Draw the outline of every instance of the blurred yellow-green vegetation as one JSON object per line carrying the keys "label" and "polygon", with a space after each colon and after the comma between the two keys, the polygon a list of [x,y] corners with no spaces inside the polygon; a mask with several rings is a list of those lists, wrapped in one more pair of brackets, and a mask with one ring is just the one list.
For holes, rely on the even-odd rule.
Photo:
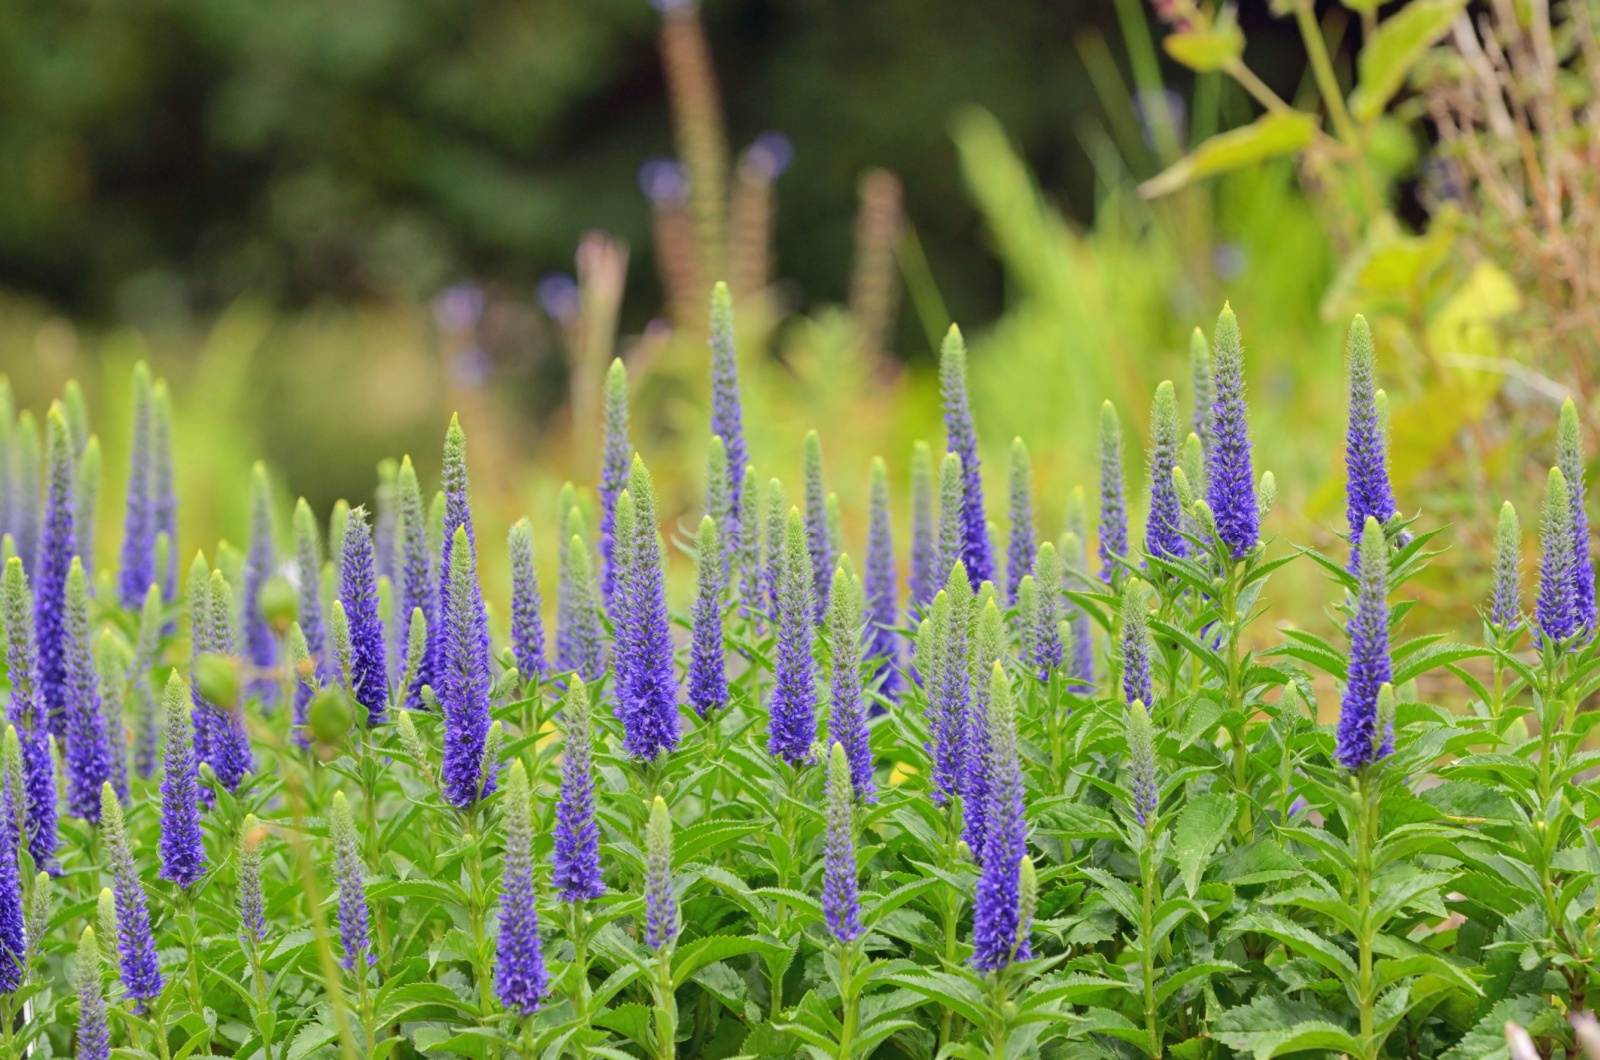
{"label": "blurred yellow-green vegetation", "polygon": [[[116,548],[132,365],[145,358],[175,394],[184,554],[245,533],[249,465],[264,457],[286,515],[302,493],[324,517],[336,498],[370,502],[379,460],[410,452],[431,491],[450,412],[466,426],[478,520],[492,541],[520,514],[533,518],[542,574],[553,575],[556,492],[569,479],[591,500],[598,462],[599,376],[613,354],[629,365],[634,442],[658,478],[663,518],[685,540],[699,515],[708,418],[707,294],[714,278],[733,285],[751,462],[798,493],[804,432],[820,430],[828,488],[841,496],[847,550],[863,548],[869,458],[889,461],[903,553],[909,454],[916,438],[942,443],[934,349],[951,321],[965,330],[992,516],[1004,524],[1005,454],[1014,435],[1032,448],[1039,530],[1054,537],[1074,484],[1094,494],[1097,407],[1113,400],[1127,432],[1129,492],[1142,499],[1150,395],[1169,378],[1187,407],[1190,336],[1230,301],[1243,328],[1258,467],[1276,474],[1278,546],[1334,546],[1343,529],[1344,332],[1356,311],[1372,320],[1390,403],[1395,490],[1404,513],[1453,524],[1452,548],[1420,586],[1428,625],[1461,626],[1485,581],[1495,509],[1509,497],[1531,527],[1560,399],[1571,393],[1593,430],[1599,327],[1583,270],[1596,226],[1587,18],[1511,7],[1474,29],[1460,0],[1229,7],[1165,1],[841,4],[569,2],[459,4],[372,0],[355,11],[304,2],[264,9],[234,0],[8,11],[0,134],[0,357],[21,406],[40,408],[71,377],[83,382],[108,459],[97,548]],[[1315,572],[1305,565],[1281,596],[1298,622],[1322,623]],[[1503,121],[1539,148],[1537,173],[1504,154]],[[489,548],[486,575],[500,595],[505,557]],[[1483,68],[1484,44],[1498,41],[1503,62]],[[1514,89],[1543,107],[1506,108]]]}

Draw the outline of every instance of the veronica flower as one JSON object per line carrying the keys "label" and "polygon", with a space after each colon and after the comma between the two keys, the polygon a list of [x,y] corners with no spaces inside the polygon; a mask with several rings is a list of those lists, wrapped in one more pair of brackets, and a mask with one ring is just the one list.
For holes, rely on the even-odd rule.
{"label": "veronica flower", "polygon": [[1152,648],[1143,585],[1131,578],[1123,590],[1121,606],[1122,648],[1122,687],[1124,701],[1130,703],[1136,700],[1147,704],[1152,702],[1151,667]]}
{"label": "veronica flower", "polygon": [[867,630],[866,657],[880,660],[875,676],[879,694],[889,700],[897,699],[900,691],[899,648],[895,627],[898,620],[898,581],[889,508],[889,491],[886,465],[880,457],[874,457],[871,464],[871,481],[869,499],[869,524],[865,571],[865,601],[868,623]]}
{"label": "veronica flower", "polygon": [[60,402],[56,402],[49,411],[47,436],[48,460],[45,509],[41,526],[35,574],[34,623],[38,647],[39,686],[51,733],[59,738],[64,734],[67,687],[65,594],[67,575],[77,548],[74,520],[73,492],[75,473],[73,442]]}
{"label": "veronica flower", "polygon": [[253,814],[247,814],[241,827],[239,840],[238,907],[242,937],[256,946],[265,941],[266,927],[261,869],[261,846],[266,833]]}
{"label": "veronica flower", "polygon": [[1493,595],[1490,613],[1490,621],[1503,632],[1514,631],[1520,624],[1520,605],[1521,530],[1514,506],[1508,501],[1503,503],[1497,526]]}
{"label": "veronica flower", "polygon": [[[264,464],[258,461],[252,468],[250,537],[243,567],[243,621],[246,659],[259,670],[269,670],[277,664],[276,640],[261,606],[261,591],[276,568],[276,551],[274,541],[271,490]],[[267,705],[276,699],[277,683],[267,678],[259,678],[251,682],[252,691]]]}
{"label": "veronica flower", "polygon": [[74,982],[78,1001],[79,1015],[76,1036],[76,1060],[108,1060],[110,1053],[110,1034],[101,977],[101,959],[99,947],[93,927],[86,925],[81,934],[74,962]]}
{"label": "veronica flower", "polygon": [[1191,419],[1191,433],[1198,438],[1204,454],[1209,454],[1214,438],[1215,412],[1215,387],[1213,362],[1210,347],[1201,328],[1197,327],[1192,330],[1190,341],[1190,362],[1193,393],[1193,405]]}
{"label": "veronica flower", "polygon": [[932,601],[940,586],[938,570],[939,553],[935,517],[931,451],[926,443],[920,441],[914,444],[911,463],[912,527],[909,586],[912,617],[919,616]]}
{"label": "veronica flower", "polygon": [[68,428],[73,453],[76,458],[83,453],[90,436],[89,417],[86,398],[79,382],[74,378],[65,383],[60,401]]}
{"label": "veronica flower", "polygon": [[104,740],[109,755],[110,779],[120,800],[128,796],[128,758],[129,736],[125,713],[127,694],[130,688],[129,671],[130,655],[112,629],[103,630],[95,645],[94,658],[94,675],[101,699],[101,712],[104,718]]}
{"label": "veronica flower", "polygon": [[1013,439],[1010,454],[1010,531],[1008,540],[1006,582],[1006,603],[1014,605],[1022,578],[1030,573],[1036,550],[1032,493],[1032,473],[1031,458],[1024,442],[1020,437]]}
{"label": "veronica flower", "polygon": [[1146,532],[1146,549],[1153,557],[1181,557],[1187,556],[1187,544],[1182,535],[1182,514],[1172,474],[1180,459],[1177,414],[1174,390],[1171,381],[1164,381],[1157,387],[1151,416],[1152,434],[1147,470],[1150,476],[1150,509]]}
{"label": "veronica flower", "polygon": [[[1357,314],[1348,333],[1346,358],[1349,381],[1349,415],[1346,439],[1347,523],[1353,539],[1369,516],[1384,524],[1397,513],[1389,479],[1385,431],[1380,422],[1376,399],[1376,363],[1371,332],[1363,316]],[[1352,554],[1351,570],[1358,569],[1358,558]]]}
{"label": "veronica flower", "polygon": [[163,984],[155,941],[149,917],[145,892],[136,868],[121,807],[111,786],[107,784],[102,787],[102,807],[100,822],[105,864],[112,874],[117,920],[120,971],[126,994],[141,1004],[160,995]]}
{"label": "veronica flower", "polygon": [[508,551],[512,570],[511,637],[513,653],[519,673],[524,682],[536,682],[547,672],[543,630],[540,615],[542,608],[534,567],[534,549],[531,525],[525,517],[513,525],[508,538]]}
{"label": "veronica flower", "polygon": [[592,757],[592,710],[589,692],[582,679],[575,677],[569,686],[562,710],[565,731],[560,792],[555,812],[552,859],[552,884],[563,901],[580,902],[599,898],[605,891],[599,860],[599,828],[595,818],[595,781]]}
{"label": "veronica flower", "polygon": [[1117,560],[1126,557],[1128,546],[1127,514],[1125,500],[1123,462],[1123,438],[1119,419],[1112,403],[1106,400],[1101,409],[1098,438],[1100,467],[1099,554],[1102,580],[1109,584],[1118,568]]}
{"label": "veronica flower", "polygon": [[43,461],[41,440],[36,420],[30,410],[24,409],[17,418],[15,501],[12,517],[12,528],[18,557],[22,559],[25,568],[37,580],[37,561],[41,528],[40,500],[43,492],[42,465]]}
{"label": "veronica flower", "polygon": [[631,756],[649,761],[677,747],[679,732],[673,653],[665,591],[664,565],[653,483],[643,460],[635,456],[626,493],[632,506],[631,541],[618,540],[619,551],[626,549],[626,565],[619,564],[616,625],[617,715],[624,727],[624,748]]}
{"label": "veronica flower", "polygon": [[722,440],[725,447],[728,499],[727,513],[719,529],[723,533],[724,560],[738,554],[745,542],[738,516],[743,502],[744,474],[749,459],[742,424],[742,407],[735,349],[733,311],[727,284],[719,282],[713,288],[710,327],[712,402],[711,433]]}
{"label": "veronica flower", "polygon": [[784,539],[787,516],[789,509],[781,482],[774,477],[768,483],[765,493],[767,507],[765,525],[765,544],[766,562],[763,576],[769,621],[776,624],[779,607],[779,588],[784,559]]}
{"label": "veronica flower", "polygon": [[1002,664],[996,663],[989,677],[989,715],[990,785],[988,809],[989,829],[982,857],[973,915],[974,949],[971,965],[979,971],[997,971],[1014,961],[1031,959],[1030,929],[1031,913],[1023,884],[1023,864],[1027,857],[1024,783],[1018,753],[1012,697]]}
{"label": "veronica flower", "polygon": [[1064,663],[1066,652],[1061,633],[1064,574],[1058,552],[1052,543],[1044,542],[1039,547],[1034,566],[1034,575],[1038,588],[1038,606],[1034,617],[1033,638],[1035,652],[1031,660],[1032,667],[1042,680],[1048,680],[1050,674]]}
{"label": "veronica flower", "polygon": [[965,744],[965,729],[971,694],[971,652],[970,619],[972,608],[972,593],[964,566],[958,562],[929,610],[930,635],[926,652],[919,641],[918,665],[927,693],[927,717],[932,761],[933,802],[941,806],[960,792],[962,779],[962,754]]}
{"label": "veronica flower", "polygon": [[344,791],[335,791],[330,818],[330,829],[334,850],[334,873],[338,888],[337,918],[343,952],[342,965],[346,970],[354,972],[376,962],[373,952],[359,837]]}
{"label": "veronica flower", "polygon": [[16,991],[22,984],[29,947],[23,909],[17,832],[15,828],[16,806],[25,799],[20,778],[7,768],[0,776],[0,811],[5,816],[0,828],[0,995],[7,995]]}
{"label": "veronica flower", "polygon": [[689,668],[689,702],[702,719],[726,706],[728,697],[723,647],[722,608],[723,577],[722,554],[718,524],[708,513],[701,521],[698,537],[698,587],[692,618],[692,641]]}
{"label": "veronica flower", "polygon": [[826,624],[829,645],[831,708],[828,730],[836,752],[842,748],[849,762],[851,787],[864,801],[873,802],[876,798],[872,767],[873,763],[861,671],[866,659],[862,633],[864,603],[862,585],[855,577],[848,557],[843,557],[834,575]]}
{"label": "veronica flower", "polygon": [[87,571],[92,575],[94,567],[98,506],[103,469],[102,452],[98,437],[91,435],[77,457],[74,492],[75,504],[74,521],[80,556]]}
{"label": "veronica flower", "polygon": [[816,621],[820,622],[825,614],[828,590],[833,567],[833,543],[831,539],[826,507],[826,496],[823,485],[822,458],[820,439],[816,431],[812,430],[806,435],[803,446],[805,523],[807,546],[813,577],[813,597]]}
{"label": "veronica flower", "polygon": [[385,634],[381,619],[372,539],[364,508],[358,507],[352,510],[345,539],[339,596],[349,623],[351,651],[349,680],[352,697],[365,711],[367,726],[376,726],[386,722],[389,690]]}
{"label": "veronica flower", "polygon": [[1389,610],[1387,602],[1388,551],[1381,526],[1375,517],[1368,516],[1359,543],[1358,595],[1349,627],[1351,645],[1348,672],[1341,702],[1335,759],[1352,772],[1394,752],[1392,731],[1382,731],[1378,722],[1379,689],[1391,681],[1392,669],[1389,646]]}
{"label": "veronica flower", "polygon": [[530,788],[525,766],[520,756],[512,765],[505,788],[503,810],[505,833],[505,854],[501,888],[500,933],[498,938],[495,977],[496,993],[504,1006],[526,1017],[537,1011],[549,985],[539,934],[533,858],[533,826]]}
{"label": "veronica flower", "polygon": [[36,865],[53,866],[57,843],[57,791],[43,702],[40,693],[33,623],[34,603],[20,558],[12,557],[6,563],[3,587],[8,670],[10,687],[9,720],[17,732],[22,762],[27,845]]}
{"label": "veronica flower", "polygon": [[737,516],[739,525],[737,561],[739,570],[739,601],[741,614],[758,623],[765,609],[764,574],[762,567],[761,513],[763,500],[758,474],[752,465],[744,468],[740,490]]}
{"label": "veronica flower", "polygon": [[[396,478],[395,604],[396,627],[420,609],[428,631],[433,630],[438,614],[438,589],[431,557],[441,551],[429,546],[427,522],[418,478],[410,457],[405,455],[400,464]],[[409,685],[404,691],[403,705],[411,709],[420,709],[423,704],[421,688],[433,683],[432,654],[424,654]],[[321,648],[313,644],[314,653],[320,657]]]}
{"label": "veronica flower", "polygon": [[628,389],[626,371],[620,359],[613,359],[605,381],[604,423],[604,446],[599,487],[600,509],[599,538],[601,561],[601,586],[603,598],[608,608],[612,605],[616,579],[615,554],[617,546],[615,535],[616,506],[619,495],[627,487],[633,450],[629,437]]}
{"label": "veronica flower", "polygon": [[941,463],[937,573],[939,577],[948,577],[948,573],[959,562],[964,563],[963,557],[965,546],[965,487],[961,459],[956,452],[948,452]]}
{"label": "veronica flower", "polygon": [[[322,566],[321,546],[317,524],[308,503],[302,496],[297,500],[293,520],[298,578],[298,594],[297,623],[315,673],[325,673],[326,639],[319,579]],[[303,746],[308,746],[306,713],[314,683],[296,679],[292,707],[292,731],[296,742]]]}
{"label": "veronica flower", "polygon": [[847,946],[863,933],[860,914],[853,814],[854,800],[851,778],[853,771],[844,747],[836,741],[832,746],[827,777],[827,818],[825,838],[822,901],[825,920],[834,940]]}
{"label": "veronica flower", "polygon": [[492,792],[492,778],[483,777],[482,760],[490,719],[490,646],[487,616],[477,575],[476,553],[473,537],[464,434],[454,416],[446,438],[444,467],[445,499],[440,571],[442,579],[437,640],[430,634],[431,666],[445,725],[442,779],[445,796],[456,808],[464,808]]}
{"label": "veronica flower", "polygon": [[[231,704],[213,704],[211,723],[206,742],[204,759],[210,764],[218,779],[231,791],[236,791],[244,778],[255,769],[241,704],[236,702]],[[211,571],[209,583],[208,650],[216,655],[231,656],[235,655],[234,606],[231,586],[221,570]],[[196,718],[197,735],[202,725]]]}
{"label": "veronica flower", "polygon": [[152,389],[151,474],[152,510],[158,542],[163,534],[167,541],[165,569],[158,572],[163,588],[163,600],[170,603],[176,599],[178,571],[177,497],[173,437],[174,433],[171,400],[165,380],[157,380]]}
{"label": "veronica flower", "polygon": [[166,721],[165,762],[161,790],[161,830],[160,834],[161,876],[185,890],[204,876],[207,860],[200,824],[198,769],[185,702],[189,698],[177,670],[169,674],[163,697]]}
{"label": "veronica flower", "polygon": [[961,557],[973,588],[994,578],[994,563],[985,513],[975,427],[970,407],[967,383],[967,352],[959,329],[952,324],[941,346],[940,359],[940,378],[948,450],[959,455],[964,482],[964,498],[962,508],[963,538]]}
{"label": "veronica flower", "polygon": [[187,583],[185,601],[190,627],[191,656],[190,661],[192,714],[196,751],[201,761],[210,763],[212,732],[219,726],[218,708],[205,700],[198,685],[193,679],[201,656],[217,651],[212,643],[210,589],[210,569],[203,552],[197,552],[191,564]]}
{"label": "veronica flower", "polygon": [[1594,569],[1589,539],[1589,521],[1586,504],[1585,476],[1586,462],[1582,449],[1580,428],[1575,406],[1570,397],[1564,402],[1560,415],[1558,429],[1558,464],[1567,483],[1572,514],[1574,603],[1579,628],[1591,632],[1596,628],[1597,612]]}
{"label": "veronica flower", "polygon": [[[712,518],[719,531],[719,542],[725,541],[729,525],[734,525],[733,533],[737,533],[738,512],[733,509],[726,449],[721,436],[713,435],[708,443],[705,473],[705,515]],[[719,562],[725,582],[730,572],[732,553],[724,547]]]}
{"label": "veronica flower", "polygon": [[569,514],[568,525],[572,532],[563,558],[561,588],[563,605],[558,614],[558,629],[568,638],[558,665],[560,669],[575,673],[587,681],[598,680],[604,671],[604,655],[597,589],[582,531],[582,519],[575,508]]}
{"label": "veronica flower", "polygon": [[1555,642],[1567,640],[1581,628],[1581,617],[1578,612],[1577,585],[1573,572],[1577,566],[1572,521],[1571,495],[1565,477],[1559,468],[1552,468],[1549,473],[1542,514],[1542,552],[1535,618],[1541,636]]}
{"label": "veronica flower", "polygon": [[1215,361],[1214,442],[1208,457],[1206,479],[1208,503],[1216,522],[1218,536],[1237,560],[1252,550],[1259,541],[1259,517],[1249,441],[1241,340],[1237,320],[1227,304],[1218,319],[1215,335]]}
{"label": "veronica flower", "polygon": [[670,819],[665,801],[658,794],[653,801],[646,832],[646,910],[644,940],[652,949],[660,950],[673,944],[679,929],[672,875],[672,832]]}
{"label": "veronica flower", "polygon": [[791,509],[786,522],[783,540],[778,612],[775,620],[777,641],[773,688],[769,701],[768,752],[798,766],[809,759],[816,732],[815,708],[817,698],[813,652],[815,607],[812,574],[805,529],[798,509]]}
{"label": "veronica flower", "polygon": [[111,751],[107,744],[105,720],[101,710],[98,675],[93,656],[88,580],[80,558],[74,556],[67,576],[63,626],[65,655],[64,747],[63,756],[67,785],[67,812],[93,823],[98,821],[100,806],[100,787],[112,779]]}
{"label": "veronica flower", "polygon": [[1155,815],[1158,807],[1159,793],[1155,756],[1155,736],[1150,716],[1143,700],[1134,699],[1127,706],[1126,729],[1129,752],[1128,766],[1129,794],[1138,822],[1142,825],[1148,825]]}
{"label": "veronica flower", "polygon": [[989,592],[986,597],[982,590],[976,603],[978,616],[973,633],[971,659],[971,700],[962,731],[961,778],[964,836],[976,860],[982,862],[990,828],[991,751],[988,721],[991,685],[985,678],[1000,662],[1005,644],[1004,622],[991,583],[984,583]]}

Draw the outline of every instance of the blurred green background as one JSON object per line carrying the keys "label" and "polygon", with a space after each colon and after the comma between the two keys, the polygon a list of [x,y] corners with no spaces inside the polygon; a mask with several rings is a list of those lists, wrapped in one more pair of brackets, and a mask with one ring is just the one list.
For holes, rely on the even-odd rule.
{"label": "blurred green background", "polygon": [[[84,381],[109,458],[100,548],[113,547],[130,367],[141,356],[171,382],[179,408],[185,551],[243,532],[247,467],[265,458],[286,506],[301,493],[322,513],[338,498],[369,500],[379,459],[409,451],[430,481],[450,411],[464,416],[480,508],[493,528],[527,512],[547,543],[562,480],[593,481],[597,371],[616,352],[631,366],[636,444],[664,482],[664,518],[685,524],[699,511],[708,391],[702,300],[710,280],[733,269],[753,459],[762,473],[798,483],[803,432],[821,429],[829,484],[844,500],[847,546],[861,547],[868,457],[883,454],[894,470],[902,530],[907,462],[913,439],[941,440],[932,349],[951,320],[966,330],[994,518],[1003,522],[1004,452],[1014,434],[1034,448],[1040,530],[1057,534],[1071,485],[1093,486],[1095,414],[1105,398],[1117,404],[1128,437],[1130,490],[1141,495],[1150,393],[1171,377],[1186,404],[1188,335],[1231,299],[1244,327],[1260,464],[1275,471],[1281,500],[1271,528],[1297,542],[1331,546],[1341,531],[1342,339],[1352,311],[1373,316],[1395,412],[1395,465],[1402,508],[1462,524],[1456,539],[1479,547],[1491,531],[1486,498],[1510,495],[1530,517],[1558,394],[1577,383],[1539,375],[1530,340],[1504,326],[1522,307],[1515,282],[1493,264],[1469,195],[1438,194],[1439,144],[1413,64],[1339,151],[1261,150],[1153,200],[1138,186],[1216,134],[1250,127],[1264,98],[1227,69],[1173,48],[1171,38],[1225,43],[1265,89],[1337,135],[1346,91],[1359,113],[1364,46],[1379,30],[1379,10],[1359,5],[1142,6],[1134,0],[879,0],[709,0],[698,8],[630,0],[284,0],[85,0],[9,7],[0,17],[0,354],[22,406],[42,407],[70,376]],[[1476,593],[1485,560],[1472,547],[1444,560],[1440,592],[1459,574]],[[1420,46],[1431,50],[1462,4],[1417,0],[1442,18]],[[573,255],[590,230],[610,233],[576,269]],[[710,240],[700,193],[719,196]],[[1470,622],[1459,595],[1444,621]],[[1321,52],[1336,92],[1307,60]]]}

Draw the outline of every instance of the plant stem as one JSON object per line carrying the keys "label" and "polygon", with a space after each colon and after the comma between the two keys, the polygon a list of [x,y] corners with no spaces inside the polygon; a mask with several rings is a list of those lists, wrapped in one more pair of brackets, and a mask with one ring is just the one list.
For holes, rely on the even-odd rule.
{"label": "plant stem", "polygon": [[661,949],[658,955],[656,981],[654,985],[656,1000],[655,1023],[657,1043],[657,1060],[675,1060],[676,1015],[675,994],[672,983],[670,942]]}
{"label": "plant stem", "polygon": [[1148,1051],[1153,1060],[1160,1060],[1162,1037],[1157,1021],[1154,958],[1155,953],[1154,928],[1155,897],[1158,884],[1152,834],[1148,822],[1144,827],[1144,840],[1139,852],[1143,898],[1140,931],[1140,939],[1143,988],[1143,1001]]}
{"label": "plant stem", "polygon": [[[569,902],[568,906],[569,916],[569,935],[574,945],[573,973],[574,981],[571,997],[575,1023],[587,1030],[589,998],[587,947],[590,919],[584,904],[580,902]],[[588,1055],[587,1043],[579,1041],[578,1052],[580,1057]]]}
{"label": "plant stem", "polygon": [[838,959],[840,967],[840,984],[843,1006],[843,1019],[837,1056],[838,1060],[850,1060],[859,1017],[859,996],[854,981],[855,950],[851,943],[840,943],[838,950]]}
{"label": "plant stem", "polygon": [[1373,872],[1373,851],[1376,827],[1378,786],[1374,772],[1379,766],[1369,765],[1361,768],[1353,777],[1358,808],[1355,860],[1359,961],[1357,992],[1360,1004],[1360,1036],[1366,1060],[1378,1060],[1381,1044],[1376,1038],[1374,1013],[1377,997],[1377,987],[1374,975],[1373,946],[1375,926],[1372,920],[1371,884]]}

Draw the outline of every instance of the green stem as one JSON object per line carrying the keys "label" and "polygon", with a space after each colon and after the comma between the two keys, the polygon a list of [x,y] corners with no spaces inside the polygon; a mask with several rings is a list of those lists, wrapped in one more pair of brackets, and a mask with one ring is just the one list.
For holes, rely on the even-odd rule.
{"label": "green stem", "polygon": [[655,1020],[658,1060],[675,1060],[675,1042],[677,1018],[671,968],[671,943],[661,949],[658,956],[655,989],[656,1003]]}
{"label": "green stem", "polygon": [[366,946],[362,946],[362,952],[356,956],[356,969],[353,975],[357,978],[361,1021],[364,1034],[366,1050],[370,1054],[376,1042],[375,1027],[375,1016],[372,998],[368,981],[368,970],[365,959]]}
{"label": "green stem", "polygon": [[[573,973],[574,981],[570,998],[574,1014],[574,1023],[587,1030],[590,993],[588,978],[587,946],[590,918],[583,903],[571,901],[568,905],[569,917],[569,935],[574,945]],[[587,1042],[579,1040],[578,1053],[580,1057],[588,1055]]]}
{"label": "green stem", "polygon": [[992,1060],[1007,1060],[1007,1045],[1009,1037],[1010,1023],[1006,1014],[1006,1008],[1009,1003],[1009,993],[1007,981],[1007,968],[1002,968],[990,974],[991,984],[991,1025],[989,1033],[990,1056]]}
{"label": "green stem", "polygon": [[1373,852],[1376,828],[1378,789],[1375,766],[1365,766],[1354,775],[1355,792],[1358,808],[1355,860],[1359,961],[1357,994],[1360,1004],[1360,1036],[1366,1060],[1377,1060],[1381,1046],[1375,1035],[1375,1010],[1378,990],[1374,972],[1373,943],[1376,928],[1372,916],[1371,884],[1373,872]]}
{"label": "green stem", "polygon": [[190,1006],[196,1014],[203,1014],[203,993],[200,983],[197,960],[198,942],[198,930],[194,915],[193,901],[187,890],[179,890],[180,927],[187,956],[187,965],[186,969]]}
{"label": "green stem", "polygon": [[840,984],[843,1006],[842,1027],[837,1055],[838,1060],[850,1060],[852,1053],[859,1015],[859,996],[854,981],[855,952],[852,943],[841,943],[838,949],[838,959],[840,967]]}
{"label": "green stem", "polygon": [[1375,218],[1383,214],[1384,209],[1365,159],[1361,139],[1349,113],[1327,49],[1325,40],[1310,0],[1299,0],[1293,5],[1296,23],[1303,40],[1319,91],[1326,105],[1337,136],[1350,153],[1350,164],[1355,173],[1357,184],[1371,216]]}
{"label": "green stem", "polygon": [[1162,1035],[1158,1026],[1155,987],[1155,964],[1154,919],[1156,890],[1158,885],[1153,846],[1153,837],[1148,823],[1145,827],[1144,842],[1139,852],[1143,898],[1140,931],[1144,1015],[1149,1054],[1155,1060],[1161,1060]]}
{"label": "green stem", "polygon": [[262,1036],[262,1049],[266,1060],[273,1060],[273,1046],[271,1034],[267,1029],[268,1024],[264,1018],[270,1011],[269,1001],[261,959],[259,945],[252,941],[249,956],[252,972],[252,985],[256,1001],[258,1030]]}
{"label": "green stem", "polygon": [[1232,757],[1233,782],[1235,789],[1241,796],[1239,819],[1240,836],[1248,841],[1253,829],[1248,787],[1248,749],[1245,742],[1245,728],[1248,720],[1245,713],[1243,679],[1239,647],[1239,617],[1236,613],[1238,594],[1237,577],[1238,563],[1230,563],[1224,585],[1224,617],[1228,624],[1227,685],[1227,706],[1239,715],[1238,721],[1228,727]]}
{"label": "green stem", "polygon": [[[491,971],[487,957],[487,941],[485,927],[485,891],[482,874],[481,839],[474,827],[470,837],[470,848],[467,859],[470,886],[469,901],[469,917],[474,955],[474,965],[479,991],[480,1015],[487,1017],[493,1013],[494,1004],[491,989]],[[469,821],[467,826],[472,827],[475,822]]]}

